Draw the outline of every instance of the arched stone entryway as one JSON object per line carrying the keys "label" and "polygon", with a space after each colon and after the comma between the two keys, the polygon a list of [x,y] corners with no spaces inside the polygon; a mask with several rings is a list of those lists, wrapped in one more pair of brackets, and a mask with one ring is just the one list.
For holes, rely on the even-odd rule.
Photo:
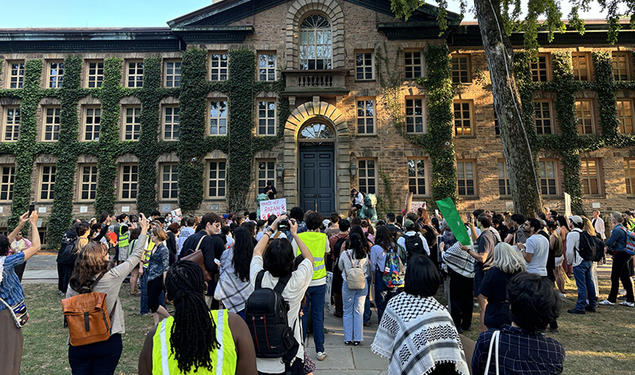
{"label": "arched stone entryway", "polygon": [[331,142],[334,156],[334,198],[336,212],[346,212],[349,207],[350,171],[350,135],[344,114],[333,105],[325,102],[308,102],[299,106],[291,113],[285,125],[284,136],[284,147],[283,158],[284,168],[283,189],[289,208],[300,204],[299,194],[300,182],[299,175],[300,149],[298,141],[300,131],[306,124],[310,124],[316,121],[322,121],[332,127],[335,131],[334,142]]}

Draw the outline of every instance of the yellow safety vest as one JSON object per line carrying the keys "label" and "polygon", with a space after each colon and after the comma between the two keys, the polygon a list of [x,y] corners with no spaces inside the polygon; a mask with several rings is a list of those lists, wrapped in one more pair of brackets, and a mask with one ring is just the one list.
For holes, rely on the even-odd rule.
{"label": "yellow safety vest", "polygon": [[118,241],[119,249],[124,248],[129,246],[129,235],[130,231],[129,230],[124,234],[121,233],[123,224],[119,226]]}
{"label": "yellow safety vest", "polygon": [[148,263],[152,255],[154,246],[155,246],[155,244],[148,236],[148,244],[143,254],[144,267],[147,267],[147,263]]}
{"label": "yellow safety vest", "polygon": [[[205,368],[199,368],[195,373],[193,366],[187,374],[213,374],[217,375],[230,374],[235,374],[237,365],[237,355],[234,340],[229,327],[228,320],[229,315],[228,310],[211,310],[210,315],[216,324],[216,339],[221,345],[221,349],[216,349],[210,353],[210,358],[212,362],[212,371]],[[153,338],[152,365],[152,375],[185,374],[179,370],[177,361],[174,356],[170,342],[170,339],[174,317],[168,317],[159,324]]]}
{"label": "yellow safety vest", "polygon": [[[298,234],[299,238],[303,241],[310,251],[314,258],[313,267],[313,273],[312,280],[316,280],[327,277],[326,276],[325,260],[324,260],[327,238],[326,234],[319,232],[314,232],[309,231]],[[299,247],[296,255],[300,255]]]}

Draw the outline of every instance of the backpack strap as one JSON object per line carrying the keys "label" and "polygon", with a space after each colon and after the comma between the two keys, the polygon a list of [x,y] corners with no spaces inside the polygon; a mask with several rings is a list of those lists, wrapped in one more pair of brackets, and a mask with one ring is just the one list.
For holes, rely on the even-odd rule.
{"label": "backpack strap", "polygon": [[89,292],[92,292],[94,288],[103,277],[106,273],[107,272],[103,272],[97,277],[89,289]]}
{"label": "backpack strap", "polygon": [[274,291],[281,295],[282,295],[282,293],[285,288],[291,277],[291,275],[287,275],[287,276],[279,278],[278,282],[274,288]]}
{"label": "backpack strap", "polygon": [[194,251],[194,252],[198,251],[202,242],[205,237],[207,237],[207,235],[203,235],[200,239]]}
{"label": "backpack strap", "polygon": [[255,289],[261,289],[262,287],[261,285],[263,277],[265,273],[265,272],[264,268],[263,270],[259,271],[256,278]]}

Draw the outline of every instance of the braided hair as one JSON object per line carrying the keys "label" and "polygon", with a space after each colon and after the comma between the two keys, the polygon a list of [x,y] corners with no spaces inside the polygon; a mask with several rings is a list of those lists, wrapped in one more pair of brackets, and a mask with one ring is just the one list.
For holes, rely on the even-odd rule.
{"label": "braided hair", "polygon": [[185,260],[180,260],[171,266],[167,273],[165,282],[168,298],[172,300],[175,308],[174,321],[171,331],[170,342],[173,354],[178,363],[179,370],[184,373],[189,373],[191,369],[196,372],[200,366],[212,371],[211,353],[216,350],[220,350],[221,347],[216,338],[216,326],[210,315],[209,310],[203,296],[205,285],[202,271],[196,263]]}

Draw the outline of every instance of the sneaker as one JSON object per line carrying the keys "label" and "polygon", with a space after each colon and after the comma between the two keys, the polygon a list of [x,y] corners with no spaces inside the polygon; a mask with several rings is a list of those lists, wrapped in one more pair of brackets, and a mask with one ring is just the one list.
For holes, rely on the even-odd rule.
{"label": "sneaker", "polygon": [[621,295],[616,298],[619,300],[626,300],[627,296],[626,298],[626,294],[622,295]]}
{"label": "sneaker", "polygon": [[632,302],[625,301],[620,303],[621,306],[631,307],[635,307],[635,303],[633,302]]}
{"label": "sneaker", "polygon": [[585,311],[593,313],[597,312],[596,308],[594,306],[593,309],[590,305],[586,305],[588,306],[585,306]]}
{"label": "sneaker", "polygon": [[598,303],[599,305],[608,306],[613,306],[616,304],[606,299],[604,300],[603,300]]}
{"label": "sneaker", "polygon": [[327,353],[325,352],[317,352],[317,360],[322,361],[326,359],[327,355]]}
{"label": "sneaker", "polygon": [[572,314],[585,314],[585,311],[584,310],[570,309],[566,311],[569,313]]}
{"label": "sneaker", "polygon": [[361,342],[359,341],[353,341],[353,345],[355,346],[359,346]]}
{"label": "sneaker", "polygon": [[352,345],[354,343],[351,341],[345,341],[344,344],[348,346]]}

